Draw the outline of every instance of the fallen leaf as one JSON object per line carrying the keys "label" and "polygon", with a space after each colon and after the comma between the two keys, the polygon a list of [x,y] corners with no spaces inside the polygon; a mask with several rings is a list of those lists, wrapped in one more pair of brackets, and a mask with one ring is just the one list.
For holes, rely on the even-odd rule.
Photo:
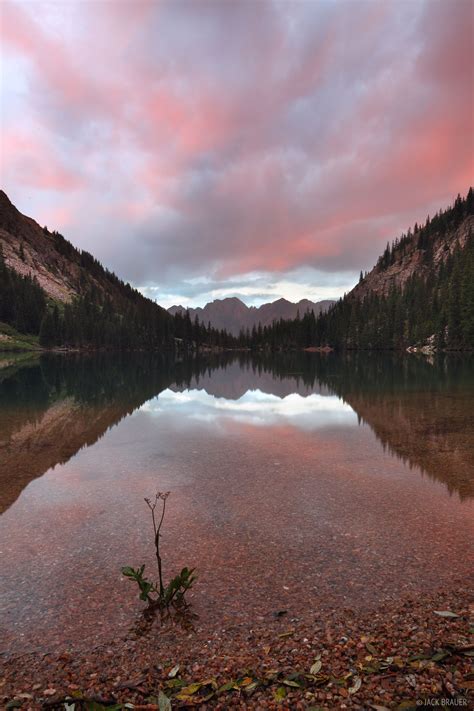
{"label": "fallen leaf", "polygon": [[194,695],[201,687],[203,683],[197,682],[182,688],[179,693],[176,697],[177,698],[182,699],[181,698]]}
{"label": "fallen leaf", "polygon": [[119,689],[129,689],[134,690],[136,689],[146,681],[146,677],[139,677],[141,678],[127,680],[118,684],[116,688]]}
{"label": "fallen leaf", "polygon": [[250,684],[246,685],[244,688],[245,693],[250,694],[258,687],[259,683],[258,681],[255,681]]}
{"label": "fallen leaf", "polygon": [[217,692],[219,694],[229,691],[235,688],[236,688],[236,683],[233,679],[220,687]]}
{"label": "fallen leaf", "polygon": [[348,689],[349,694],[355,694],[360,689],[362,682],[361,678],[357,676],[355,676],[353,681],[354,681],[353,685],[350,687]]}
{"label": "fallen leaf", "polygon": [[432,661],[434,661],[438,662],[443,660],[447,657],[450,656],[448,652],[442,650],[442,651],[437,652],[431,657]]}
{"label": "fallen leaf", "polygon": [[315,675],[316,674],[321,670],[322,664],[321,660],[316,660],[314,664],[312,665],[310,669],[310,673]]}
{"label": "fallen leaf", "polygon": [[438,614],[436,615],[446,618],[459,618],[459,615],[448,610],[446,610],[436,611],[435,609],[434,614]]}
{"label": "fallen leaf", "polygon": [[171,711],[172,708],[170,699],[160,690],[158,696],[158,703],[159,711]]}
{"label": "fallen leaf", "polygon": [[171,670],[168,675],[169,678],[175,678],[180,668],[180,664],[176,664]]}
{"label": "fallen leaf", "polygon": [[274,697],[277,701],[282,700],[286,697],[286,690],[284,686],[280,686],[274,693]]}
{"label": "fallen leaf", "polygon": [[253,679],[252,678],[247,676],[248,677],[245,677],[238,682],[237,682],[239,686],[245,686],[243,687],[250,685],[253,681]]}

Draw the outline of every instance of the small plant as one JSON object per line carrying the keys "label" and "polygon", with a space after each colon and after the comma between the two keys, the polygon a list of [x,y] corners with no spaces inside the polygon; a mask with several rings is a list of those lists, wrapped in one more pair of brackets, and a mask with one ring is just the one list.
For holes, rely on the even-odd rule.
{"label": "small plant", "polygon": [[[139,588],[139,598],[148,603],[149,609],[157,608],[161,610],[168,609],[171,605],[176,606],[186,605],[185,594],[193,585],[196,579],[193,574],[195,569],[184,568],[165,586],[163,582],[162,561],[160,551],[160,543],[161,531],[166,510],[166,502],[171,492],[157,492],[153,501],[145,497],[146,503],[151,512],[154,534],[154,542],[158,573],[158,582],[152,582],[144,577],[145,564],[136,569],[128,566],[122,567],[122,575],[136,582]],[[161,501],[161,514],[156,515],[156,509]]]}

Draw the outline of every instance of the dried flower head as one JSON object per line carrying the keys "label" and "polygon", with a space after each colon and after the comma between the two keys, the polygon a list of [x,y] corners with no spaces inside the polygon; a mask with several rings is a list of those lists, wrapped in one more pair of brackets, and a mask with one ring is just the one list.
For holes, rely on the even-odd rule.
{"label": "dried flower head", "polygon": [[144,499],[149,508],[153,511],[154,511],[158,503],[158,501],[162,500],[163,502],[167,502],[166,501],[169,496],[171,492],[170,491],[166,492],[156,492],[155,497],[153,502],[147,497],[144,498]]}

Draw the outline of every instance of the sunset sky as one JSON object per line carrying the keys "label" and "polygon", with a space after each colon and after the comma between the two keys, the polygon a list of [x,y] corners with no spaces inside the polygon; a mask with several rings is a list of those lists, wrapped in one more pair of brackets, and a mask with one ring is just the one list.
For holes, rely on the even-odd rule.
{"label": "sunset sky", "polygon": [[19,209],[69,238],[161,304],[204,305],[207,301],[232,295],[254,305],[283,296],[292,300],[338,297],[355,283],[360,270],[370,268],[388,240],[448,203],[473,182],[474,69],[472,0],[302,0],[272,2],[264,0],[116,0],[1,2],[1,185]]}

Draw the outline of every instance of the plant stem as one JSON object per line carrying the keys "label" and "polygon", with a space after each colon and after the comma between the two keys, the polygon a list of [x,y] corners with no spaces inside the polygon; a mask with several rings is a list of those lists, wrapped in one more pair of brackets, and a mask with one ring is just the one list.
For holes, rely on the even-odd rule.
{"label": "plant stem", "polygon": [[161,558],[159,544],[160,546],[160,531],[164,518],[165,514],[166,502],[166,497],[163,500],[162,512],[160,520],[158,527],[156,524],[154,508],[152,508],[152,516],[155,538],[155,547],[157,563],[159,578],[159,591],[160,599],[164,598],[164,588],[162,572],[162,562]]}

